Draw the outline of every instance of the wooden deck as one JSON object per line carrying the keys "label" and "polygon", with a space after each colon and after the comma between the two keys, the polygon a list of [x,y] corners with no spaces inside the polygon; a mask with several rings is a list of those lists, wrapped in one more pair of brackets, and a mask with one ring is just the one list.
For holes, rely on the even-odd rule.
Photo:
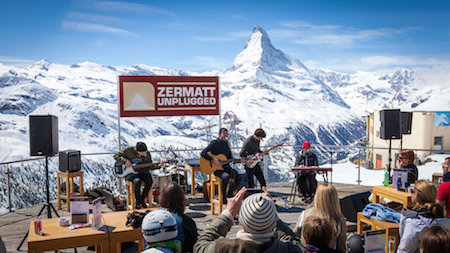
{"label": "wooden deck", "polygon": [[[27,243],[26,239],[19,251],[17,248],[27,232],[29,228],[30,223],[43,207],[43,203],[31,207],[20,209],[10,213],[0,215],[0,235],[6,246],[7,252],[27,252]],[[299,197],[295,197],[295,203],[290,203],[290,209],[284,209],[284,202],[281,197],[290,195],[292,183],[276,183],[268,184],[268,189],[274,199],[276,204],[279,205],[278,212],[279,217],[293,229],[297,220],[299,213],[309,206],[302,202]],[[197,225],[200,235],[204,230],[208,225],[218,215],[211,215],[210,206],[209,202],[204,199],[202,194],[197,193],[195,196],[187,194],[189,205],[186,210],[186,214],[193,218]],[[339,198],[358,193],[368,191],[372,191],[372,187],[334,183],[335,188],[338,190]],[[233,239],[240,227],[236,224],[226,236]],[[67,217],[69,214],[66,205],[63,205],[62,210],[58,210],[58,214],[62,217]],[[77,248],[77,252],[95,252],[83,247]],[[102,212],[111,212],[111,210],[102,204]],[[62,252],[76,252],[72,249],[67,249]],[[46,210],[40,218],[47,217]],[[53,201],[53,207],[57,207],[56,201]],[[52,218],[56,217],[52,211]],[[45,233],[45,226],[43,230]]]}

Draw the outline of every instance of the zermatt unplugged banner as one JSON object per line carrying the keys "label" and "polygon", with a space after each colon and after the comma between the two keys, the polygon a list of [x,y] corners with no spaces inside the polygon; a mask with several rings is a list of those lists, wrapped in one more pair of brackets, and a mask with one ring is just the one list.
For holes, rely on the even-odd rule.
{"label": "zermatt unplugged banner", "polygon": [[218,77],[155,76],[119,76],[119,81],[118,85],[119,93],[119,98],[120,117],[166,116],[211,115],[219,115],[219,82]]}

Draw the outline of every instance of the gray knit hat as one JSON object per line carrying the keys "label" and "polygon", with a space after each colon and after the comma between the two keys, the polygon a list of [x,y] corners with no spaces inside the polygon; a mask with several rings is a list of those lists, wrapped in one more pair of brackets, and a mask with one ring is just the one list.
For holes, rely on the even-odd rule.
{"label": "gray knit hat", "polygon": [[258,193],[260,194],[254,194],[246,198],[243,203],[240,210],[239,215],[239,221],[243,227],[248,233],[255,234],[261,234],[271,232],[276,225],[277,221],[277,214],[276,207],[274,203],[270,198],[265,195]]}

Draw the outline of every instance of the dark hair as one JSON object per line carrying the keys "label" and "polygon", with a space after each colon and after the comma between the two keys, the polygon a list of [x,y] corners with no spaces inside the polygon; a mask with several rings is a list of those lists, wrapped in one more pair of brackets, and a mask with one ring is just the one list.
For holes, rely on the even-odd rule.
{"label": "dark hair", "polygon": [[161,192],[159,203],[161,207],[165,208],[169,211],[178,214],[183,214],[185,210],[185,206],[187,205],[187,201],[185,197],[183,189],[176,183],[175,182],[171,182],[162,189]]}
{"label": "dark hair", "polygon": [[420,248],[422,248],[424,253],[446,252],[450,252],[450,231],[447,230],[438,225],[435,225],[427,229],[423,235],[420,240]]}
{"label": "dark hair", "polygon": [[318,216],[310,216],[305,219],[304,225],[302,227],[302,236],[305,240],[307,244],[313,245],[317,247],[328,246],[330,242],[333,233],[333,229],[332,225],[329,221],[322,217]]}
{"label": "dark hair", "polygon": [[262,128],[259,128],[255,130],[254,135],[258,137],[266,137],[266,133],[265,132]]}

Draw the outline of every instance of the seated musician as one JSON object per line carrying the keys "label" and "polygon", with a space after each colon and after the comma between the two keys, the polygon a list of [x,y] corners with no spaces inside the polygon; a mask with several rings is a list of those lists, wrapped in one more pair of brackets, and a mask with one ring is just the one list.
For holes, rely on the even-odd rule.
{"label": "seated musician", "polygon": [[239,185],[241,181],[241,177],[238,172],[234,169],[228,164],[222,164],[220,160],[209,155],[210,154],[215,155],[224,154],[228,160],[233,158],[231,150],[227,139],[228,135],[228,130],[225,128],[220,128],[219,133],[219,138],[210,142],[210,144],[201,152],[201,156],[212,163],[223,168],[223,169],[216,170],[213,174],[218,177],[222,178],[222,186],[223,200],[224,204],[227,204],[226,195],[226,191],[227,187],[230,177],[234,179],[234,184],[229,188],[228,196],[234,196],[235,187]]}
{"label": "seated musician", "polygon": [[[127,168],[133,165],[132,161],[136,159],[142,160],[136,164],[148,164],[150,166],[138,169],[134,169],[137,174],[132,173],[125,176],[126,180],[134,183],[134,189],[136,201],[135,209],[140,209],[141,207],[146,208],[145,200],[152,186],[153,181],[149,170],[156,169],[165,165],[163,159],[158,165],[152,163],[152,158],[150,153],[147,149],[146,144],[142,142],[138,142],[135,146],[130,146],[126,147],[114,154],[114,159],[118,162],[122,164],[126,165]],[[141,182],[145,182],[145,187],[141,194]]]}
{"label": "seated musician", "polygon": [[[314,194],[317,187],[317,182],[315,178],[315,171],[301,171],[297,181],[298,192],[302,194],[302,201],[310,204],[313,200]],[[319,165],[317,157],[311,150],[311,145],[309,141],[305,141],[302,146],[302,150],[301,150],[296,158],[295,167],[315,167]]]}

